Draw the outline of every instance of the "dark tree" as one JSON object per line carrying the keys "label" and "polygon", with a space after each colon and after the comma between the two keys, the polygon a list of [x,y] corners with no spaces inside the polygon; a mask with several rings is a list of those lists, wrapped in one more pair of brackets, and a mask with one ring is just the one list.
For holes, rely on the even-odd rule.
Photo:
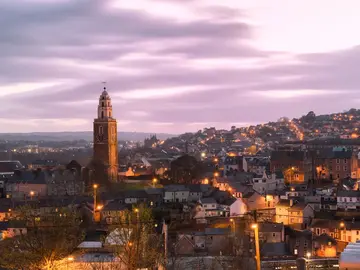
{"label": "dark tree", "polygon": [[184,184],[192,183],[194,179],[196,179],[200,176],[202,169],[201,163],[198,162],[195,157],[186,154],[171,162],[171,177],[173,182],[180,183],[186,183]]}
{"label": "dark tree", "polygon": [[88,187],[95,183],[98,184],[103,187],[110,187],[111,185],[110,178],[108,172],[108,164],[106,164],[100,161],[96,160],[92,160],[88,166],[88,167],[90,171],[90,180],[87,184]]}

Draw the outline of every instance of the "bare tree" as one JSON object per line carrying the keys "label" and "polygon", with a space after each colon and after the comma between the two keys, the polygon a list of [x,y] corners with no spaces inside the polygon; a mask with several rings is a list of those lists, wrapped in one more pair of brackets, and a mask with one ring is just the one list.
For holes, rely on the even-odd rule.
{"label": "bare tree", "polygon": [[163,264],[163,245],[162,236],[156,233],[155,230],[157,225],[153,218],[151,210],[144,205],[140,205],[140,206],[129,211],[125,211],[121,218],[121,222],[111,228],[111,232],[107,238],[107,244],[113,248],[115,254],[123,265],[125,265],[127,270],[132,270],[140,268],[153,268]]}
{"label": "bare tree", "polygon": [[70,254],[78,245],[82,238],[82,234],[79,228],[80,220],[76,212],[70,209],[62,209],[49,214],[45,216],[39,216],[36,209],[29,206],[25,206],[16,210],[16,220],[26,223],[27,231],[21,232],[16,236],[0,243],[0,266],[9,269],[25,269],[29,270],[42,269],[52,270],[57,268],[57,262]]}

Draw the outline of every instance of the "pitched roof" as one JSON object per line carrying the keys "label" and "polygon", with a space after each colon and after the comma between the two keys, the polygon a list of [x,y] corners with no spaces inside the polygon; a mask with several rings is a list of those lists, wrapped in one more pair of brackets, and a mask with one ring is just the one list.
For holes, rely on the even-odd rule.
{"label": "pitched roof", "polygon": [[166,185],[168,186],[164,186],[164,190],[167,192],[172,192],[185,191],[189,191],[189,189],[183,185]]}
{"label": "pitched roof", "polygon": [[18,161],[0,161],[0,173],[12,173],[16,170],[20,170],[24,168],[24,166]]}
{"label": "pitched roof", "polygon": [[38,170],[34,171],[15,171],[15,173],[11,176],[9,178],[9,182],[12,183],[18,183],[37,184],[46,184],[46,173],[42,171],[36,171]]}
{"label": "pitched roof", "polygon": [[297,202],[299,203],[296,203],[288,209],[290,210],[288,211],[300,211],[304,210],[307,206],[307,204],[302,202]]}
{"label": "pitched roof", "polygon": [[290,200],[282,199],[276,204],[276,207],[290,207]]}
{"label": "pitched roof", "polygon": [[284,230],[284,225],[281,223],[263,222],[264,223],[259,223],[259,231],[262,232],[282,232],[283,228]]}
{"label": "pitched roof", "polygon": [[337,197],[360,197],[360,191],[358,190],[339,190],[337,193]]}
{"label": "pitched roof", "polygon": [[315,157],[317,158],[324,159],[350,159],[352,156],[352,151],[349,151],[345,149],[343,149],[340,151],[334,151],[334,149],[328,148],[323,148],[325,149],[320,149],[316,151]]}
{"label": "pitched roof", "polygon": [[360,230],[360,221],[343,221],[339,220],[319,219],[314,219],[310,226],[313,228],[321,228],[338,229],[340,228],[340,224],[343,223],[345,224],[345,228],[348,230]]}
{"label": "pitched roof", "polygon": [[120,211],[128,209],[128,207],[126,205],[119,201],[112,201],[105,205],[103,209],[101,210],[104,211]]}
{"label": "pitched roof", "polygon": [[164,190],[163,188],[146,188],[145,191],[148,195],[162,195]]}
{"label": "pitched roof", "polygon": [[210,197],[206,197],[208,198],[203,198],[200,200],[202,204],[217,204],[217,203],[215,199],[216,198]]}
{"label": "pitched roof", "polygon": [[323,244],[328,245],[328,243],[332,243],[330,244],[334,245],[338,242],[336,240],[327,234],[325,233],[322,234],[318,236],[315,236],[314,239],[315,241],[320,243]]}
{"label": "pitched roof", "polygon": [[283,256],[290,255],[289,251],[287,247],[286,243],[264,243],[262,246],[261,253],[260,251],[261,256],[266,257]]}
{"label": "pitched roof", "polygon": [[303,151],[297,151],[299,150],[291,151],[278,150],[276,151],[272,151],[271,154],[271,161],[285,160],[289,161],[294,160],[299,161],[303,161],[305,157],[305,152]]}

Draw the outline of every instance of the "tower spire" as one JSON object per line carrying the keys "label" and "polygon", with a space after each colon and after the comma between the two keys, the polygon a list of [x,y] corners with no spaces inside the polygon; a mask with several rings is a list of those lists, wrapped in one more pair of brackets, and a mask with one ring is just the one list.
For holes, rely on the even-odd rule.
{"label": "tower spire", "polygon": [[111,99],[106,89],[106,82],[102,82],[104,85],[102,94],[100,95],[98,109],[98,119],[112,119],[112,110]]}

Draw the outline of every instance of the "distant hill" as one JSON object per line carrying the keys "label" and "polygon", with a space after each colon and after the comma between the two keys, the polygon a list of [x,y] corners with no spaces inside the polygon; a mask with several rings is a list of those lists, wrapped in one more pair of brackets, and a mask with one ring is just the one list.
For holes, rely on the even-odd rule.
{"label": "distant hill", "polygon": [[[45,132],[23,133],[0,133],[0,140],[14,141],[18,141],[22,140],[27,141],[66,141],[83,140],[92,141],[93,137],[92,131],[87,131],[81,132]],[[151,135],[156,134],[157,138],[163,140],[171,137],[178,136],[176,135],[161,133],[153,133],[131,132],[118,132],[118,141],[123,140],[142,141],[146,138],[150,137]]]}

